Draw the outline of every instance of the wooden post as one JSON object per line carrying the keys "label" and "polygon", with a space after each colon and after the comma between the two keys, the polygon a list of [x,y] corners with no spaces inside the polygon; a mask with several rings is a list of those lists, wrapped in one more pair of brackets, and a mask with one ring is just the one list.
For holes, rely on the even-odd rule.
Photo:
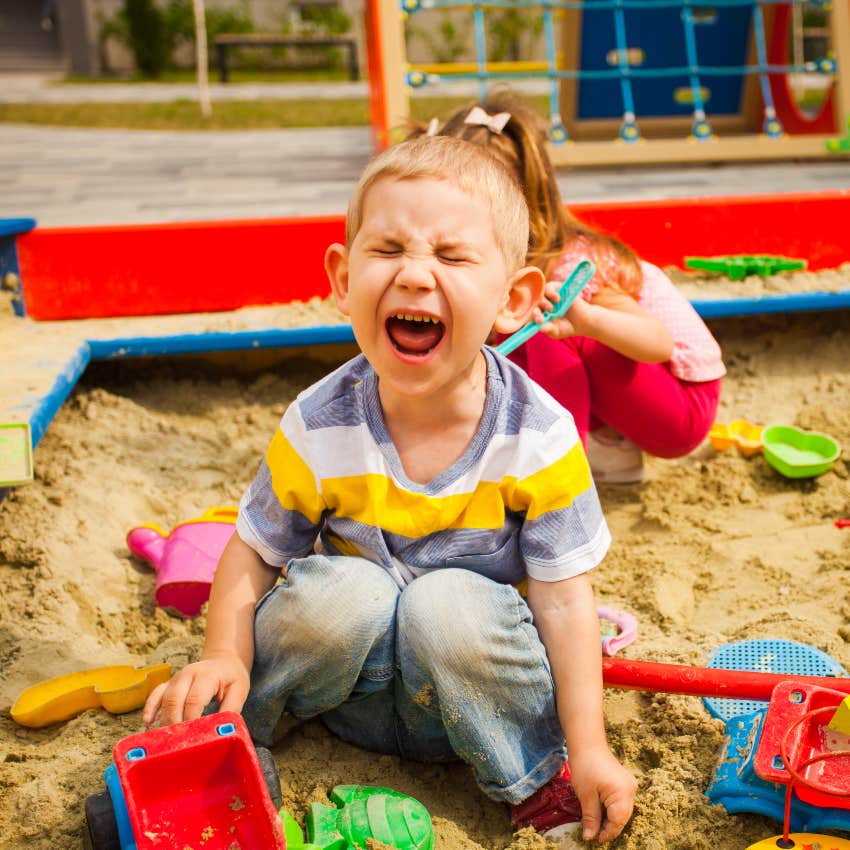
{"label": "wooden post", "polygon": [[366,0],[365,14],[370,113],[373,135],[373,146],[376,152],[385,149],[404,133],[398,131],[409,117],[409,101],[408,88],[404,77],[407,67],[404,27],[404,16],[398,0]]}
{"label": "wooden post", "polygon": [[836,130],[840,136],[847,131],[850,120],[850,0],[833,0],[830,11],[830,30],[831,44],[837,64],[835,83],[834,109]]}
{"label": "wooden post", "polygon": [[212,111],[208,79],[208,60],[204,0],[193,0],[193,7],[195,22],[196,68],[199,102],[203,118],[210,118]]}

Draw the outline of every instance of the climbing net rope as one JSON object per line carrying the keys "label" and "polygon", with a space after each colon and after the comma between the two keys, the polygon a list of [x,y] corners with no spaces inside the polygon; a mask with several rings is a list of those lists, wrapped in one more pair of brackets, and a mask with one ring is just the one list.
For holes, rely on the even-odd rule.
{"label": "climbing net rope", "polygon": [[[696,31],[705,9],[688,0],[486,0],[472,4],[475,54],[475,70],[438,75],[415,69],[406,73],[407,86],[418,88],[437,81],[478,80],[481,99],[485,98],[489,82],[535,78],[548,79],[549,133],[552,143],[562,144],[569,139],[563,120],[560,98],[560,80],[612,80],[617,81],[622,105],[619,138],[629,144],[642,138],[635,106],[633,81],[650,78],[686,78],[691,108],[691,133],[697,140],[709,140],[714,134],[706,109],[705,82],[709,78],[757,75],[763,103],[762,131],[768,138],[778,138],[785,132],[776,111],[769,76],[796,73],[817,73],[833,76],[836,72],[836,61],[828,57],[797,64],[769,63],[765,35],[764,6],[788,5],[789,0],[711,0],[710,7],[741,7],[749,9],[756,59],[753,64],[722,65],[700,64]],[[545,48],[545,70],[488,71],[485,11],[489,9],[541,10]],[[616,60],[609,69],[567,69],[558,67],[555,30],[555,10],[611,11]],[[678,9],[681,21],[685,63],[666,67],[640,67],[631,63],[626,12],[657,9]],[[462,0],[401,0],[401,10],[409,15],[431,9],[469,9],[471,4]],[[826,0],[808,1],[810,5],[825,6]],[[792,0],[800,5],[808,0]]]}

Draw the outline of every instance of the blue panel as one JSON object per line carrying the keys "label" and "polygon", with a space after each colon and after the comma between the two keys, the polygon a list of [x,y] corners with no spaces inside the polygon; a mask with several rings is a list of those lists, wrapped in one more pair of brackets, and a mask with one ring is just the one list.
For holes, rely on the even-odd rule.
{"label": "blue panel", "polygon": [[702,318],[718,318],[735,316],[829,310],[850,308],[850,290],[843,290],[837,293],[825,292],[817,292],[749,298],[723,299],[691,299],[692,304]]}
{"label": "blue panel", "polygon": [[[14,236],[0,234],[0,281],[3,281],[8,273],[12,273],[20,279],[20,273],[16,245]],[[24,307],[22,297],[22,288],[19,283],[17,292],[12,297],[12,305],[14,313],[19,316],[24,316]]]}
{"label": "blue panel", "polygon": [[130,820],[125,797],[115,765],[111,763],[104,773],[104,779],[112,801],[118,829],[121,850],[137,850],[137,845]]}
{"label": "blue panel", "polygon": [[90,353],[89,346],[83,342],[80,347],[68,362],[63,366],[61,372],[57,376],[49,392],[38,401],[28,420],[31,428],[32,448],[37,445],[47,428],[81,376],[90,360]]}
{"label": "blue panel", "polygon": [[36,221],[31,218],[14,218],[10,219],[0,219],[0,237],[12,236],[30,231],[36,226]]}
{"label": "blue panel", "polygon": [[[624,9],[626,48],[643,50],[644,64],[631,66],[635,74],[630,76],[637,118],[691,116],[691,103],[677,103],[674,98],[675,89],[690,87],[687,74],[643,77],[641,72],[687,66],[683,25],[680,8]],[[705,7],[710,8],[715,16],[711,23],[697,23],[695,29],[698,65],[731,68],[747,65],[751,7],[714,7],[707,1]],[[590,0],[584,6],[581,17],[581,47],[580,70],[593,72],[617,70],[608,63],[608,54],[618,49],[615,32],[614,9],[594,9]],[[582,119],[620,118],[624,112],[619,79],[598,80],[580,77],[577,118]],[[711,115],[740,113],[743,78],[741,72],[714,76],[699,70],[700,85],[711,90],[705,109]]]}
{"label": "blue panel", "polygon": [[259,331],[248,331],[190,334],[167,337],[132,337],[107,340],[90,340],[91,356],[94,360],[129,357],[154,356],[257,349],[273,347],[286,347],[355,342],[351,325],[341,324],[306,328],[274,329]]}

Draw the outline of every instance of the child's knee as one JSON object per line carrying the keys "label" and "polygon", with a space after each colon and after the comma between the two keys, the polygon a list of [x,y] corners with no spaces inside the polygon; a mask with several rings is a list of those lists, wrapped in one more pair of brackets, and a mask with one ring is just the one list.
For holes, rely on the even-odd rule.
{"label": "child's knee", "polygon": [[259,605],[255,617],[255,634],[258,644],[279,643],[282,647],[294,645],[332,646],[358,635],[366,639],[372,639],[387,629],[393,621],[399,591],[394,581],[383,569],[363,559],[315,555],[290,562],[285,580],[278,584]]}
{"label": "child's knee", "polygon": [[398,606],[398,631],[400,638],[421,658],[433,658],[454,659],[453,663],[462,664],[474,663],[492,651],[493,627],[500,618],[495,614],[496,610],[505,608],[506,596],[514,594],[512,588],[498,584],[469,570],[457,569],[442,569],[416,579],[401,595]]}

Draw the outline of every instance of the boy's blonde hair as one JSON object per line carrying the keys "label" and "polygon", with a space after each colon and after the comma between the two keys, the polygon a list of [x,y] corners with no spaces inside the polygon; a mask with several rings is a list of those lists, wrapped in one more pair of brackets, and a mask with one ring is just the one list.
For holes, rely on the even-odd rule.
{"label": "boy's blonde hair", "polygon": [[446,181],[473,197],[483,199],[490,206],[495,238],[512,272],[524,266],[529,246],[529,213],[523,193],[513,176],[498,159],[481,146],[447,136],[430,137],[425,136],[396,144],[377,156],[367,165],[349,202],[346,224],[346,240],[349,248],[361,227],[364,202],[369,189],[382,178],[401,180],[433,179]]}
{"label": "boy's blonde hair", "polygon": [[[478,103],[471,103],[455,112],[438,130],[438,135],[461,139],[484,148],[498,158],[522,186],[530,214],[530,240],[527,263],[541,268],[547,275],[553,271],[565,249],[577,244],[597,265],[596,279],[606,286],[621,290],[635,298],[639,296],[643,274],[636,255],[623,243],[580,222],[564,205],[553,168],[546,149],[546,126],[538,113],[510,93],[499,92]],[[467,124],[465,120],[474,106],[479,106],[491,115],[507,112],[511,117],[499,133],[477,123]],[[412,130],[410,138],[421,137],[426,130],[424,124]]]}

